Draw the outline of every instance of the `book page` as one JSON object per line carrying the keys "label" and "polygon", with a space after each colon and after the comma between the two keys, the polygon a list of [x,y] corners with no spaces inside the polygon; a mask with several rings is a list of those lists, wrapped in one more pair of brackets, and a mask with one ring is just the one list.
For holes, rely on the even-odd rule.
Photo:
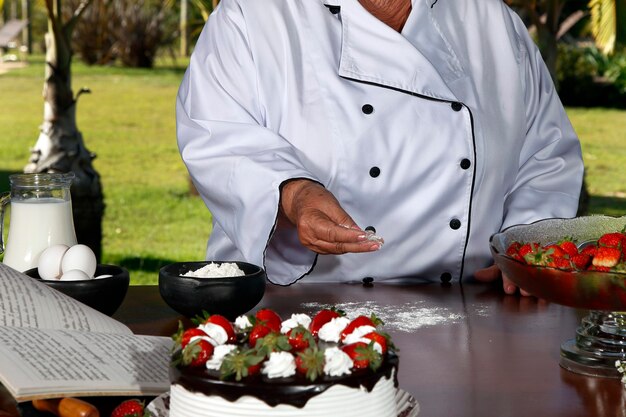
{"label": "book page", "polygon": [[44,283],[36,280],[1,263],[0,264],[0,326],[47,328],[51,328],[112,333],[132,333],[127,326],[49,287]]}
{"label": "book page", "polygon": [[64,330],[8,327],[0,327],[0,379],[4,385],[18,401],[65,396],[130,395],[158,395],[168,390],[170,385],[168,374],[171,350],[174,341],[166,337],[97,333],[88,333]]}

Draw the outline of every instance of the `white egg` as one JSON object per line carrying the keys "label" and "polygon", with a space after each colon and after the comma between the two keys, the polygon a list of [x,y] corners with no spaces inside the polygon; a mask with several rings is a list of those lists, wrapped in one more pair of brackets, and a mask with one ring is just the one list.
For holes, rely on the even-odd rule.
{"label": "white egg", "polygon": [[38,273],[41,278],[45,280],[58,280],[62,273],[61,264],[62,266],[62,259],[69,248],[67,245],[61,244],[55,244],[45,249],[40,255],[38,261]]}
{"label": "white egg", "polygon": [[84,271],[76,269],[72,269],[65,272],[63,274],[60,279],[62,281],[78,281],[89,280],[91,279]]}
{"label": "white egg", "polygon": [[96,270],[97,262],[95,254],[87,245],[78,244],[69,248],[63,257],[61,269],[64,275],[66,271],[75,270],[82,270],[89,278],[93,278]]}

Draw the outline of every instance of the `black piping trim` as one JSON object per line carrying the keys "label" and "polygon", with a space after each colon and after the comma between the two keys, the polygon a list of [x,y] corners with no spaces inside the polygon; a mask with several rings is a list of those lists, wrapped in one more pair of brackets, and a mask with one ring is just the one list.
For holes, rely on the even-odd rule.
{"label": "black piping trim", "polygon": [[338,14],[340,12],[341,6],[326,4],[323,5],[328,8],[330,12],[334,15]]}
{"label": "black piping trim", "polygon": [[[477,162],[475,133],[473,116],[470,108],[463,103],[459,102],[461,104],[468,110],[470,116],[471,128],[472,132],[473,152],[474,161],[473,166],[473,170],[472,183],[468,215],[467,235],[465,241],[462,261],[459,279],[459,283],[462,283],[465,263],[465,258],[469,241],[470,234],[472,210],[473,202],[474,190],[476,179],[476,168]],[[360,80],[344,76],[340,76],[344,79],[360,83],[376,86],[407,94],[416,97],[432,101],[447,103],[455,103],[456,101],[435,98],[427,96],[410,91],[386,85],[373,82]]]}
{"label": "black piping trim", "polygon": [[431,5],[430,8],[432,9],[434,6],[438,1],[439,0],[435,0]]}

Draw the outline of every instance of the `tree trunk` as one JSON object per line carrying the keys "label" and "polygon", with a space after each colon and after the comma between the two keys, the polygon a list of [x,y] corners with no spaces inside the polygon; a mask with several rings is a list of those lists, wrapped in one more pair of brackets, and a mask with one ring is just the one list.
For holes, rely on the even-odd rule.
{"label": "tree trunk", "polygon": [[[61,7],[54,7],[52,0],[48,0],[49,30],[46,36],[46,60],[45,79],[43,91],[44,103],[44,115],[38,139],[31,153],[29,163],[23,170],[28,173],[55,172],[74,172],[75,180],[71,188],[71,192],[74,222],[78,242],[89,246],[94,252],[99,262],[101,257],[102,219],[104,212],[104,200],[99,175],[93,167],[92,160],[96,157],[86,149],[76,122],[76,106],[78,97],[89,90],[81,90],[75,98],[71,86],[71,63],[72,53],[70,45],[71,32],[75,19],[62,24],[58,11]],[[90,1],[85,1],[81,6],[86,7]],[[79,12],[74,17],[80,17]]]}

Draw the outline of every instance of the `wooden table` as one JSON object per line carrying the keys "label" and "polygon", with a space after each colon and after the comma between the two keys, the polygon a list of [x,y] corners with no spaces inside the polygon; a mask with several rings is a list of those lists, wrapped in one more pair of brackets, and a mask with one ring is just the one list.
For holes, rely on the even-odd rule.
{"label": "wooden table", "polygon": [[[272,307],[285,319],[293,312],[313,313],[322,305],[338,305],[349,311],[377,311],[386,321],[386,329],[399,349],[401,363],[399,375],[400,387],[414,396],[421,406],[420,416],[473,417],[614,417],[626,417],[626,391],[617,379],[587,377],[567,371],[559,367],[559,347],[562,342],[573,337],[580,319],[586,312],[543,302],[535,299],[504,295],[499,288],[481,285],[441,286],[437,284],[413,286],[326,284],[299,283],[289,287],[269,286],[259,307]],[[172,335],[180,317],[161,300],[156,286],[132,286],[123,305],[114,316],[139,334]]]}

